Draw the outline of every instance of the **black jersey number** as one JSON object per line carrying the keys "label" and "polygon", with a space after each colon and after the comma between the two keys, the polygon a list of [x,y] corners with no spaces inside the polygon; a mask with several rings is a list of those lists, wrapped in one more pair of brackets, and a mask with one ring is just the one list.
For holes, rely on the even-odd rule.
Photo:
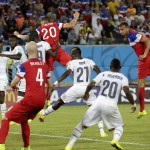
{"label": "black jersey number", "polygon": [[[82,67],[84,68],[80,67],[76,69],[78,70],[77,71],[79,74],[77,78],[77,82],[83,82],[85,81],[81,79],[81,78],[84,72],[86,75],[86,79],[85,77],[86,82],[88,82],[89,76],[89,68],[87,67]],[[85,73],[84,71],[85,69]]]}
{"label": "black jersey number", "polygon": [[43,60],[42,51],[38,51],[38,57],[42,62]]}
{"label": "black jersey number", "polygon": [[109,88],[108,97],[111,98],[115,98],[118,86],[119,85],[115,82],[111,82],[111,84],[109,80],[105,80],[103,83],[104,89],[102,91],[101,95],[105,96],[106,98],[107,95],[105,91],[107,91],[105,90]]}

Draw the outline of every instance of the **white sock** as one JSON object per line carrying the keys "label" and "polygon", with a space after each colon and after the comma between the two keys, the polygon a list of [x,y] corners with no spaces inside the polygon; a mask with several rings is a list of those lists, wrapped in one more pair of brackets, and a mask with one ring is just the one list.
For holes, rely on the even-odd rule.
{"label": "white sock", "polygon": [[52,105],[50,105],[47,109],[43,111],[42,115],[45,116],[54,111],[55,111],[52,107]]}
{"label": "white sock", "polygon": [[4,104],[1,104],[1,108],[2,118],[6,112],[6,103],[2,103]]}
{"label": "white sock", "polygon": [[115,129],[113,135],[113,139],[117,141],[117,143],[120,139],[123,133],[123,128],[124,127],[120,126],[116,128]]}
{"label": "white sock", "polygon": [[73,132],[69,142],[68,142],[67,146],[69,146],[73,147],[74,144],[79,137],[80,137],[83,130],[82,122],[80,122],[75,128]]}
{"label": "white sock", "polygon": [[100,121],[98,124],[98,128],[100,129],[100,133],[102,134],[106,133],[104,131],[103,125],[103,121]]}

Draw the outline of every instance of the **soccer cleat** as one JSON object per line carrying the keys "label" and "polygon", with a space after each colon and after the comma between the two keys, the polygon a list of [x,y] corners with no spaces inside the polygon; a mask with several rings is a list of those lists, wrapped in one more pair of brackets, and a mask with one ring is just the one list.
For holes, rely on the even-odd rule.
{"label": "soccer cleat", "polygon": [[47,100],[46,107],[47,108],[51,105],[51,101],[49,100]]}
{"label": "soccer cleat", "polygon": [[116,140],[112,140],[111,143],[112,146],[116,148],[116,150],[124,150],[121,146]]}
{"label": "soccer cleat", "polygon": [[31,150],[30,146],[26,147],[22,147],[21,150]]}
{"label": "soccer cleat", "polygon": [[0,144],[0,150],[5,150],[5,144]]}
{"label": "soccer cleat", "polygon": [[144,109],[141,113],[140,111],[137,117],[137,119],[141,119],[140,118],[147,115],[147,111],[145,110]]}
{"label": "soccer cleat", "polygon": [[105,133],[100,133],[100,136],[103,138],[109,136]]}
{"label": "soccer cleat", "polygon": [[31,123],[32,121],[32,119],[30,119],[29,118],[28,123]]}
{"label": "soccer cleat", "polygon": [[19,124],[13,121],[12,121],[8,124],[13,125],[19,125]]}
{"label": "soccer cleat", "polygon": [[67,146],[66,145],[65,150],[72,150],[72,147],[71,146]]}
{"label": "soccer cleat", "polygon": [[43,116],[42,114],[44,110],[43,108],[38,114],[39,116],[39,120],[40,122],[44,122],[44,120],[46,116]]}

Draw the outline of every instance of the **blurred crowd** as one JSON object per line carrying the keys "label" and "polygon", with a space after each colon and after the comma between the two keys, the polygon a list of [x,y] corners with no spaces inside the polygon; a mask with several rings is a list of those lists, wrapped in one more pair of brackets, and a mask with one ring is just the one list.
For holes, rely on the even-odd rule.
{"label": "blurred crowd", "polygon": [[76,11],[80,12],[80,16],[78,21],[75,27],[70,30],[66,29],[62,29],[60,33],[60,43],[63,44],[75,45],[76,44],[82,45],[108,44],[118,44],[127,43],[127,40],[120,35],[118,31],[118,25],[123,21],[127,22],[131,28],[143,32],[148,36],[150,36],[150,0],[22,0],[0,0],[0,39],[6,42],[9,36],[15,31],[17,31],[21,34],[28,34],[31,30],[35,30],[40,24],[40,19],[45,16],[49,16],[49,22],[53,22],[58,21],[64,23],[70,22],[73,18],[73,13]]}

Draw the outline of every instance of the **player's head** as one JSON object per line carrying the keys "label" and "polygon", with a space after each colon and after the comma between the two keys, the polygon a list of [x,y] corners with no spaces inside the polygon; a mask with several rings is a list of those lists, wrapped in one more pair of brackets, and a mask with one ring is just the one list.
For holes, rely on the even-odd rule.
{"label": "player's head", "polygon": [[42,26],[47,23],[49,22],[49,18],[47,17],[42,17],[41,20],[41,26]]}
{"label": "player's head", "polygon": [[4,41],[0,40],[0,54],[2,52],[3,46],[3,42]]}
{"label": "player's head", "polygon": [[32,58],[37,58],[38,49],[36,48],[38,48],[36,42],[32,41],[28,43],[25,45],[25,47],[26,51],[29,58],[29,59]]}
{"label": "player's head", "polygon": [[16,35],[12,35],[10,36],[9,37],[9,43],[12,49],[14,49],[18,44],[19,39],[18,38]]}
{"label": "player's head", "polygon": [[37,32],[38,31],[30,31],[29,37],[29,41],[33,41],[38,42],[39,40],[39,36]]}
{"label": "player's head", "polygon": [[128,35],[129,31],[129,26],[127,22],[122,22],[119,26],[119,31],[122,36],[124,36]]}
{"label": "player's head", "polygon": [[111,61],[110,66],[110,70],[112,71],[119,72],[119,71],[121,68],[121,64],[119,59],[115,58]]}
{"label": "player's head", "polygon": [[72,59],[81,58],[81,51],[79,47],[74,47],[70,50]]}

